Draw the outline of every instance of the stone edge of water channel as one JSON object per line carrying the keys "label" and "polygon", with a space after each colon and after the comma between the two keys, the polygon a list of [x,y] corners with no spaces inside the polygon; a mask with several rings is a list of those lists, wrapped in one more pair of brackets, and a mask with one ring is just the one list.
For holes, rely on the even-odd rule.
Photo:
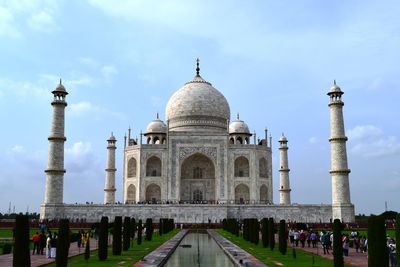
{"label": "stone edge of water channel", "polygon": [[[244,266],[245,262],[247,265],[245,266],[254,266],[260,267],[267,266],[259,260],[252,255],[234,244],[211,229],[207,229],[208,234],[212,237],[221,248],[228,256],[232,261],[235,265],[239,267]],[[240,260],[242,260],[243,264],[240,264]]]}
{"label": "stone edge of water channel", "polygon": [[182,230],[178,233],[172,238],[164,243],[162,245],[146,256],[142,260],[138,262],[133,265],[135,267],[154,267],[163,266],[169,258],[179,244],[189,231],[189,230],[185,229],[183,230]]}

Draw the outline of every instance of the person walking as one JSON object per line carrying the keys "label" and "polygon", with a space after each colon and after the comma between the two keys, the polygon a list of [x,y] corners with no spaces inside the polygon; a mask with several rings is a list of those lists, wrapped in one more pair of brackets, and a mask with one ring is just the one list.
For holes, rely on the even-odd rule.
{"label": "person walking", "polygon": [[40,236],[38,232],[35,233],[37,234],[34,234],[32,238],[34,246],[33,247],[32,255],[36,254],[35,253],[35,251],[38,255],[40,251]]}
{"label": "person walking", "polygon": [[295,247],[298,247],[299,241],[299,235],[300,235],[298,231],[296,230],[298,229],[294,230],[293,236],[295,245],[297,246]]}
{"label": "person walking", "polygon": [[392,239],[389,245],[389,258],[391,267],[398,267],[398,264],[396,252],[396,242]]}
{"label": "person walking", "polygon": [[55,258],[56,256],[57,239],[57,235],[55,232],[53,236],[54,237],[52,237],[50,242],[51,246],[51,249],[50,254],[51,258]]}
{"label": "person walking", "polygon": [[299,236],[299,238],[302,248],[306,247],[305,246],[306,236],[303,230],[301,230]]}
{"label": "person walking", "polygon": [[46,236],[44,230],[42,230],[39,236],[40,238],[40,254],[43,255],[44,253],[44,251],[46,247]]}
{"label": "person walking", "polygon": [[321,238],[321,241],[323,249],[324,254],[329,254],[330,240],[330,236],[328,232],[325,233],[324,232]]}
{"label": "person walking", "polygon": [[349,238],[347,234],[343,236],[342,240],[342,244],[343,252],[344,256],[348,256],[349,254]]}
{"label": "person walking", "polygon": [[312,247],[315,248],[316,248],[317,238],[317,234],[313,231],[312,233],[311,231],[310,238],[312,243]]}

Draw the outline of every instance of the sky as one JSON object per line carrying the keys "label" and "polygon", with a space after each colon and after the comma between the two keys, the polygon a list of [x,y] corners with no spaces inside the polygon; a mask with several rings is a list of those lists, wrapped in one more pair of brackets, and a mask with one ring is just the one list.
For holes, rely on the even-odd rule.
{"label": "sky", "polygon": [[400,132],[399,119],[400,79],[400,1],[394,1],[213,1],[209,0],[193,1],[126,1],[91,0],[87,1],[20,0],[14,1],[0,0],[0,114],[1,128],[0,151],[0,213],[6,213],[11,202],[11,210],[37,212],[44,198],[48,143],[47,138],[50,132],[52,91],[61,77],[67,90],[65,161],[64,203],[103,202],[107,139],[112,131],[117,139],[117,199],[121,201],[123,138],[130,125],[135,138],[159,112],[161,118],[165,118],[165,107],[171,95],[194,76],[196,57],[200,58],[201,75],[223,93],[230,105],[232,119],[239,113],[251,130],[263,137],[266,126],[272,135],[274,202],[279,203],[278,140],[283,131],[289,142],[289,160],[292,203],[331,203],[329,124],[328,92],[335,78],[343,92],[345,129],[349,140],[347,145],[350,174],[351,197],[356,213],[377,214],[385,211],[385,200],[389,210],[400,211]]}

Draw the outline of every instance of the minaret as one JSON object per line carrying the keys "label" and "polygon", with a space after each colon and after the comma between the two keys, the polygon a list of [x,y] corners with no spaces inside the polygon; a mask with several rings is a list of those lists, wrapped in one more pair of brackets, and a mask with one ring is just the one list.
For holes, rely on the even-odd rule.
{"label": "minaret", "polygon": [[108,144],[107,149],[107,165],[105,170],[106,172],[104,194],[104,204],[114,204],[115,202],[115,174],[116,170],[115,165],[115,157],[116,143],[116,139],[113,135],[113,133],[111,133],[111,137],[107,140]]}
{"label": "minaret", "polygon": [[332,179],[332,213],[333,219],[339,219],[343,222],[355,222],[354,206],[351,202],[350,198],[349,177],[350,169],[348,168],[346,146],[347,137],[345,135],[343,115],[343,111],[342,111],[344,104],[341,99],[343,93],[338,85],[336,85],[336,80],[327,95],[330,97],[330,101],[329,105],[330,109],[330,137],[329,141],[331,145],[331,168],[330,172]]}
{"label": "minaret", "polygon": [[291,203],[290,196],[291,188],[290,190],[289,172],[290,170],[288,164],[288,147],[287,145],[288,141],[282,132],[282,135],[279,141],[280,145],[279,149],[280,153],[280,167],[279,171],[280,175],[280,204],[283,205],[290,205]]}
{"label": "minaret", "polygon": [[53,108],[52,122],[50,134],[48,138],[49,142],[48,161],[47,167],[45,171],[46,175],[45,195],[44,204],[63,204],[63,185],[65,169],[64,168],[64,143],[67,139],[64,135],[65,121],[65,108],[67,105],[65,99],[68,94],[60,79],[60,83],[52,92],[54,96],[53,100],[51,104]]}

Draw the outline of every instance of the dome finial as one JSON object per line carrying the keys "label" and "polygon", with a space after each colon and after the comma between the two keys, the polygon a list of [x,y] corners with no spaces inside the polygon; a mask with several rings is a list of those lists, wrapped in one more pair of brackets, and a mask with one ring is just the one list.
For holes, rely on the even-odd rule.
{"label": "dome finial", "polygon": [[159,119],[159,112],[157,112],[156,118]]}
{"label": "dome finial", "polygon": [[199,60],[200,62],[199,58],[197,58],[196,63],[197,67],[196,68],[196,76],[200,76],[200,75],[199,72],[200,74]]}
{"label": "dome finial", "polygon": [[334,85],[336,85],[336,80],[334,78]]}
{"label": "dome finial", "polygon": [[62,79],[60,77],[60,81],[59,83],[61,86],[62,82]]}
{"label": "dome finial", "polygon": [[239,111],[237,114],[237,120],[241,119],[240,118]]}

